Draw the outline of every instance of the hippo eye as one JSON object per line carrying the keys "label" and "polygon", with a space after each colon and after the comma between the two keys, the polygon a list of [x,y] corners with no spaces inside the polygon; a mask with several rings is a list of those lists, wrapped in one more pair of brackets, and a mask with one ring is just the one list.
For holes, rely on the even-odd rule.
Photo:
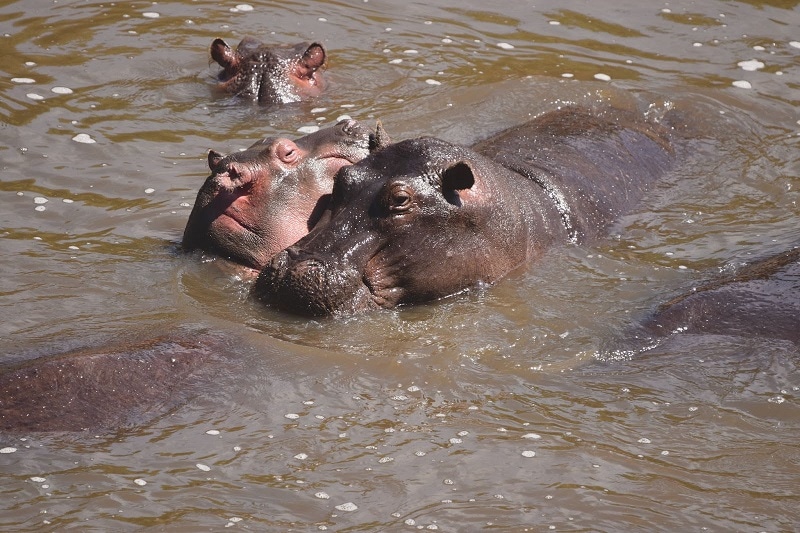
{"label": "hippo eye", "polygon": [[389,193],[387,200],[389,210],[394,213],[399,213],[407,210],[412,206],[413,192],[409,186],[399,183],[393,186]]}

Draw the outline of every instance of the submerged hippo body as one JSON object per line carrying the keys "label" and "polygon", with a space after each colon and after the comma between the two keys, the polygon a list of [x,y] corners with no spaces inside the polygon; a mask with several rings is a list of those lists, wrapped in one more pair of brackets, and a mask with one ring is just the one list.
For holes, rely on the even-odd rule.
{"label": "submerged hippo body", "polygon": [[648,187],[670,167],[674,157],[665,129],[624,111],[610,110],[597,114],[584,109],[568,108],[546,114],[526,124],[501,133],[468,149],[429,137],[398,142],[376,152],[357,165],[342,169],[336,177],[329,211],[311,233],[276,256],[261,273],[252,291],[257,298],[296,313],[315,315],[344,315],[366,310],[437,299],[482,283],[493,283],[513,269],[538,257],[550,246],[560,243],[587,243],[603,234],[612,221],[635,204]]}
{"label": "submerged hippo body", "polygon": [[37,359],[0,369],[0,432],[73,431],[111,429],[143,423],[163,414],[187,401],[219,376],[221,369],[237,368],[238,363],[231,346],[234,342],[216,333],[205,331],[192,331],[183,336],[170,336],[139,343],[103,349],[88,349]]}
{"label": "submerged hippo body", "polygon": [[259,141],[246,150],[225,156],[214,151],[209,152],[208,161],[211,173],[200,190],[185,229],[182,246],[187,251],[198,249],[220,256],[254,269],[261,269],[273,255],[306,234],[324,207],[324,200],[331,191],[335,173],[343,166],[358,162],[367,155],[377,136],[371,136],[367,129],[354,120],[346,120],[293,141],[285,138],[270,138]]}
{"label": "submerged hippo body", "polygon": [[800,247],[753,263],[739,269],[735,273],[704,284],[685,294],[679,296],[660,306],[644,325],[646,331],[651,335],[664,336],[675,333],[688,334],[705,334],[769,338],[788,340],[800,344]]}
{"label": "submerged hippo body", "polygon": [[320,43],[302,43],[291,46],[269,46],[251,37],[245,37],[234,50],[221,39],[215,39],[210,48],[211,58],[224,68],[218,76],[220,88],[228,93],[267,104],[296,102],[318,96],[325,87],[321,73],[326,61],[326,52]]}

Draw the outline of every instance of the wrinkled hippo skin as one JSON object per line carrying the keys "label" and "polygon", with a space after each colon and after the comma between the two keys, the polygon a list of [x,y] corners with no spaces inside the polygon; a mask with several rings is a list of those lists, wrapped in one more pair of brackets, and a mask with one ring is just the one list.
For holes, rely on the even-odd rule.
{"label": "wrinkled hippo skin", "polygon": [[640,115],[613,109],[596,112],[579,108],[567,108],[548,113],[526,124],[502,132],[468,149],[433,138],[416,138],[387,146],[354,166],[343,168],[336,176],[329,211],[308,235],[276,256],[260,274],[252,290],[255,297],[283,309],[306,315],[347,315],[366,310],[432,300],[451,295],[481,283],[493,283],[513,269],[536,259],[551,246],[564,243],[587,243],[603,235],[614,220],[637,203],[649,186],[670,168],[675,158],[666,127],[648,123]]}
{"label": "wrinkled hippo skin", "polygon": [[285,138],[268,138],[257,142],[244,151],[225,156],[212,150],[207,156],[211,172],[198,194],[184,232],[182,247],[188,251],[199,249],[254,269],[261,269],[273,255],[305,235],[314,224],[323,210],[333,185],[333,177],[341,167],[355,163],[367,156],[371,147],[388,139],[381,128],[373,134],[354,120],[344,120],[332,127],[322,129],[293,141]]}
{"label": "wrinkled hippo skin", "polygon": [[660,306],[652,316],[644,322],[645,332],[658,337],[676,333],[687,334],[705,334],[769,338],[788,340],[800,345],[800,247],[753,263],[739,269],[733,274],[711,281],[675,298]]}
{"label": "wrinkled hippo skin", "polygon": [[301,101],[318,96],[324,88],[322,73],[326,58],[326,52],[320,43],[302,43],[291,46],[269,46],[251,37],[245,37],[234,50],[221,39],[215,39],[210,48],[210,55],[223,69],[218,76],[220,88],[230,94],[257,101],[263,104],[278,104]]}
{"label": "wrinkled hippo skin", "polygon": [[216,333],[201,331],[181,336],[160,338],[146,342],[108,349],[82,350],[50,357],[44,357],[0,369],[0,433],[17,432],[107,430],[143,423],[179,406],[217,377],[223,365],[228,369],[237,366],[236,358],[223,355],[236,352],[229,347],[230,341]]}

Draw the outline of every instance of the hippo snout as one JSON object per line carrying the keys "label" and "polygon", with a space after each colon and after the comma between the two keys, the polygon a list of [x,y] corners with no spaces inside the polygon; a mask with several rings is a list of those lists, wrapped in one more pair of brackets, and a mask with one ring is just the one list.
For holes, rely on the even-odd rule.
{"label": "hippo snout", "polygon": [[357,270],[329,262],[318,256],[297,247],[292,246],[275,255],[261,272],[252,289],[252,294],[259,300],[297,314],[309,316],[321,316],[335,314],[345,311],[350,314],[361,308],[370,306],[371,298],[361,275]]}

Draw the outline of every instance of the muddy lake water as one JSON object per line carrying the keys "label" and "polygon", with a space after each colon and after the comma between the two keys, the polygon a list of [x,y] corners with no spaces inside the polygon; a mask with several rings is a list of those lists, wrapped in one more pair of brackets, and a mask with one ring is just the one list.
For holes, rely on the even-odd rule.
{"label": "muddy lake water", "polygon": [[[626,333],[660,303],[716,274],[800,244],[800,1],[757,1],[482,1],[392,2],[387,0],[270,2],[29,0],[0,3],[0,364],[211,331],[229,364],[216,365],[179,405],[112,430],[0,435],[0,529],[7,531],[323,531],[796,531],[800,520],[800,348],[793,343],[750,336],[676,335],[652,350],[639,350]],[[303,319],[265,308],[247,298],[248,286],[218,259],[180,253],[179,242],[196,193],[208,173],[206,150],[236,151],[267,135],[296,137],[346,116],[371,124],[379,118],[394,139],[426,134],[466,144],[565,104],[615,105],[651,113],[671,108],[683,111],[694,131],[679,165],[597,245],[561,247],[495,285],[430,304],[341,319]],[[208,46],[216,36],[234,44],[247,34],[278,44],[317,39],[328,48],[330,87],[316,100],[271,109],[215,93]]]}

